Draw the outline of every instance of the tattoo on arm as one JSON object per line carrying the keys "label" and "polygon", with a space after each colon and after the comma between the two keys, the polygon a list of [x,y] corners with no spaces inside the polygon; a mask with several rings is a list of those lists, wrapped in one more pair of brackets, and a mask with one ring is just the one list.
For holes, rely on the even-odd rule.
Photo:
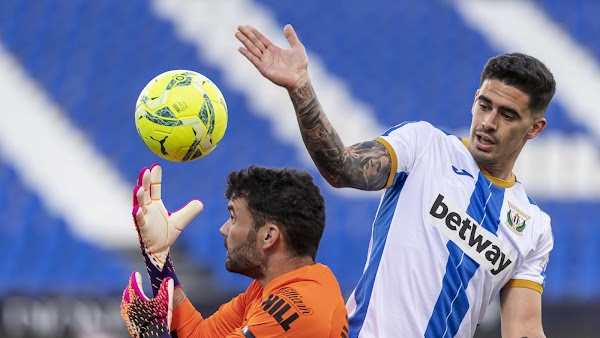
{"label": "tattoo on arm", "polygon": [[349,147],[345,147],[340,137],[327,118],[317,98],[311,83],[307,83],[289,94],[295,108],[302,137],[310,155],[323,177],[332,185],[336,187],[351,187],[363,190],[377,190],[385,187],[391,170],[391,158],[389,153],[383,145],[376,141],[368,141],[359,143]]}

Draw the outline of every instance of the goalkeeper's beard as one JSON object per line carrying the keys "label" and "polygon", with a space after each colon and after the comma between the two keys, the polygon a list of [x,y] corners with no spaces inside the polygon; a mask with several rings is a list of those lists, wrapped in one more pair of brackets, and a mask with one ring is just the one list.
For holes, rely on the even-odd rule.
{"label": "goalkeeper's beard", "polygon": [[225,263],[226,269],[230,272],[237,273],[255,279],[259,279],[264,277],[263,265],[264,261],[256,247],[256,236],[257,238],[256,230],[251,230],[244,241],[236,247],[231,249],[228,248],[228,256]]}

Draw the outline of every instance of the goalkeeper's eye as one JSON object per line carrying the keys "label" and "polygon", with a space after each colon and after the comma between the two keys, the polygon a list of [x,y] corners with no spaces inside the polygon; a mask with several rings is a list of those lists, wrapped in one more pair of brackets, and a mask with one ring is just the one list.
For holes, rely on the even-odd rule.
{"label": "goalkeeper's eye", "polygon": [[235,223],[235,212],[233,207],[231,203],[231,201],[228,205],[228,211],[230,216],[229,218],[232,224]]}

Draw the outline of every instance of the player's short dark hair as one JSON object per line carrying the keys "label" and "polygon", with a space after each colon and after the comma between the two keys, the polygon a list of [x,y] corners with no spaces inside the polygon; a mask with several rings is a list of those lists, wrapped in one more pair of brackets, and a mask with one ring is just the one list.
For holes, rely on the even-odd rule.
{"label": "player's short dark hair", "polygon": [[543,114],[546,110],[555,92],[556,87],[556,83],[552,73],[542,62],[531,56],[520,53],[507,53],[489,59],[482,72],[481,76],[480,85],[487,79],[497,79],[526,93],[529,97],[529,107],[534,114],[538,116]]}
{"label": "player's short dark hair", "polygon": [[304,171],[286,168],[281,169],[252,166],[228,174],[225,198],[230,199],[236,196],[246,197],[248,208],[254,220],[256,230],[268,222],[278,225],[284,238],[290,254],[295,257],[311,256],[315,260],[320,240],[325,228],[325,204],[319,188],[315,184],[311,175]]}

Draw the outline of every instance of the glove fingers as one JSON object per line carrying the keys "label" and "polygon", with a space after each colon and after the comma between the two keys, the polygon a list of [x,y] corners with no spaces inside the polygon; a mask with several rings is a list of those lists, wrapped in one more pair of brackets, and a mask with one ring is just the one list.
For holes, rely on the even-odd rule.
{"label": "glove fingers", "polygon": [[138,185],[134,187],[133,192],[133,206],[141,206],[139,205],[144,203],[140,203],[140,202],[137,197],[137,194],[140,189],[141,189],[141,185]]}
{"label": "glove fingers", "polygon": [[129,279],[128,284],[123,293],[122,299],[120,305],[121,315],[124,320],[129,332],[132,337],[136,337],[139,330],[135,321],[131,316],[131,309],[138,300],[135,295],[132,284],[135,277],[135,270]]}
{"label": "glove fingers", "polygon": [[133,296],[130,292],[135,272],[133,272],[129,279],[128,284],[128,285],[124,291],[122,297],[121,308],[123,308],[127,306],[127,304],[131,304],[133,300]]}
{"label": "glove fingers", "polygon": [[139,228],[143,227],[145,224],[145,219],[144,214],[142,210],[139,206],[134,206],[133,210],[132,211],[132,215],[134,219],[135,225]]}
{"label": "glove fingers", "polygon": [[150,193],[152,200],[161,200],[161,192],[162,172],[162,168],[156,163],[151,166],[150,171]]}
{"label": "glove fingers", "polygon": [[194,199],[189,202],[180,209],[170,215],[171,221],[172,219],[173,224],[177,230],[181,231],[188,225],[190,221],[200,213],[203,209],[203,204],[200,200]]}
{"label": "glove fingers", "polygon": [[144,174],[148,169],[149,168],[145,167],[141,169],[138,175],[137,184],[137,185],[142,185],[142,179]]}
{"label": "glove fingers", "polygon": [[133,289],[135,293],[140,299],[144,301],[148,301],[149,299],[144,293],[143,291],[141,274],[138,272],[134,272],[132,275],[132,280],[131,284]]}
{"label": "glove fingers", "polygon": [[134,190],[136,194],[135,200],[137,201],[137,205],[141,208],[142,213],[145,215],[147,211],[147,205],[145,199],[145,192],[142,186],[138,186]]}
{"label": "glove fingers", "polygon": [[168,294],[168,303],[167,322],[167,326],[170,332],[171,328],[172,317],[173,305],[173,301],[174,285],[174,281],[172,278],[168,278],[167,284]]}
{"label": "glove fingers", "polygon": [[174,280],[170,277],[166,277],[162,282],[158,293],[155,298],[161,301],[168,308],[165,309],[167,320],[167,325],[170,330],[170,326],[172,318],[173,300],[174,284]]}
{"label": "glove fingers", "polygon": [[150,190],[150,182],[151,177],[150,170],[146,169],[143,174],[142,179],[142,185],[141,183],[144,192],[143,199],[145,205],[149,205],[151,203]]}

